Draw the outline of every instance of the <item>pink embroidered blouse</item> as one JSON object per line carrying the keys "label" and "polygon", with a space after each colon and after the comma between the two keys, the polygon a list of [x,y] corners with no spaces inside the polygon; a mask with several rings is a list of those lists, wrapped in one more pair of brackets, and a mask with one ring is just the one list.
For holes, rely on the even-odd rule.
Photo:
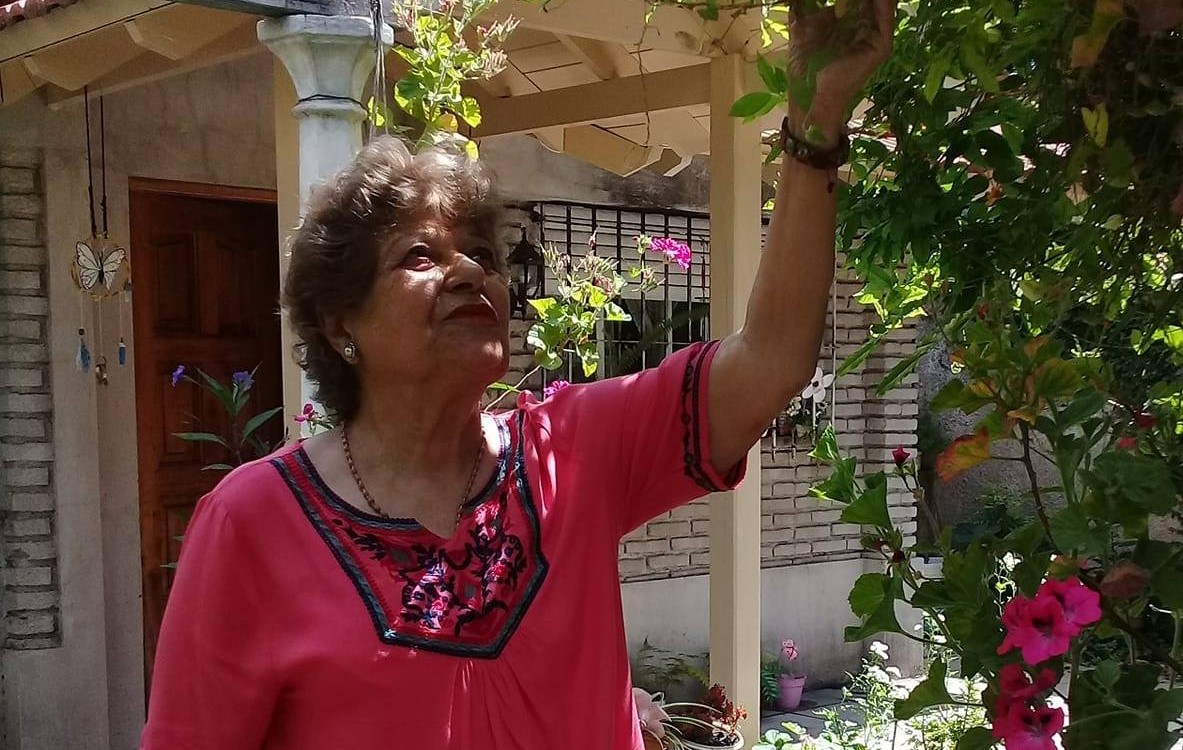
{"label": "pink embroidered blouse", "polygon": [[386,520],[349,506],[326,486],[298,444],[236,470],[200,502],[188,528],[162,628],[141,750],[328,750],[366,748],[421,750],[638,750],[642,748],[631,693],[617,564],[620,537],[675,506],[739,482],[743,465],[720,477],[709,463],[706,394],[714,343],[679,350],[659,367],[628,377],[569,387],[541,403],[524,396],[513,411],[486,419],[496,423],[501,448],[498,467],[489,483],[466,504],[457,533],[445,541],[408,520]]}

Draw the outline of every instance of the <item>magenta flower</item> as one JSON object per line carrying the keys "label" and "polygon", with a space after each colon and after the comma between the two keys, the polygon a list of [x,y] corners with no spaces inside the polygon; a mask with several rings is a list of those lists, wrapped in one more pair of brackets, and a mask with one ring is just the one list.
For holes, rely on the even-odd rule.
{"label": "magenta flower", "polygon": [[910,453],[901,446],[897,446],[892,453],[893,461],[898,468],[902,468],[910,457]]}
{"label": "magenta flower", "polygon": [[661,237],[652,239],[650,250],[660,253],[669,261],[675,262],[682,270],[686,270],[690,267],[692,254],[691,248],[686,244],[668,237]]}
{"label": "magenta flower", "polygon": [[1072,627],[1065,618],[1063,608],[1057,599],[1051,596],[1037,596],[1033,599],[1017,594],[1004,608],[1002,621],[1007,631],[1005,638],[997,652],[1001,655],[1017,648],[1021,650],[1023,660],[1029,664],[1034,665],[1063,654],[1069,650],[1071,638],[1075,634]]}
{"label": "magenta flower", "polygon": [[171,386],[176,387],[180,381],[185,375],[186,369],[184,365],[178,365],[171,375]]}
{"label": "magenta flower", "polygon": [[781,654],[788,661],[794,661],[799,658],[799,650],[792,639],[787,639],[782,641]]}
{"label": "magenta flower", "polygon": [[1057,601],[1062,610],[1064,619],[1070,627],[1072,637],[1076,636],[1085,628],[1095,623],[1101,619],[1100,595],[1087,587],[1075,576],[1060,580],[1048,580],[1043,583],[1035,598],[1050,597]]}
{"label": "magenta flower", "polygon": [[317,417],[314,405],[311,403],[306,403],[303,408],[301,413],[293,416],[294,421],[301,424],[314,421]]}
{"label": "magenta flower", "polygon": [[995,716],[993,724],[993,736],[1004,743],[1006,750],[1056,750],[1055,735],[1064,727],[1064,713],[1062,709],[1049,707],[1043,704],[1031,704],[1024,701],[1017,701],[1005,706],[1006,710]]}
{"label": "magenta flower", "polygon": [[544,399],[547,399],[570,386],[569,382],[565,380],[555,380],[544,388],[543,393]]}
{"label": "magenta flower", "polygon": [[1028,701],[1051,689],[1057,682],[1055,671],[1047,668],[1042,669],[1033,681],[1021,664],[1012,663],[1003,666],[999,673],[1000,701],[1004,700],[1008,703],[1016,701]]}

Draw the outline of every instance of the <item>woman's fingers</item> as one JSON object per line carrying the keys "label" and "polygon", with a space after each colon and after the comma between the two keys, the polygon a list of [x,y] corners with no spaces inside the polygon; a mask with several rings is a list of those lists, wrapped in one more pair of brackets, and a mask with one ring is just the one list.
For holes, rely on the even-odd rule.
{"label": "woman's fingers", "polygon": [[895,20],[898,4],[898,0],[874,0],[874,12],[880,39],[884,46],[883,52],[889,53],[893,42],[896,25]]}

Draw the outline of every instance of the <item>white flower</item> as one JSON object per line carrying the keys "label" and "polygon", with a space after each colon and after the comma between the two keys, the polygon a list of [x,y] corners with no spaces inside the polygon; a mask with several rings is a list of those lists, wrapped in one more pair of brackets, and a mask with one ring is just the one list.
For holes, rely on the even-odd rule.
{"label": "white flower", "polygon": [[823,403],[826,399],[827,391],[834,381],[834,375],[830,374],[825,374],[820,366],[818,366],[810,383],[801,394],[801,398],[806,400],[812,399],[819,403]]}
{"label": "white flower", "polygon": [[870,653],[882,659],[887,659],[889,650],[887,645],[885,643],[878,641],[874,641],[869,648]]}

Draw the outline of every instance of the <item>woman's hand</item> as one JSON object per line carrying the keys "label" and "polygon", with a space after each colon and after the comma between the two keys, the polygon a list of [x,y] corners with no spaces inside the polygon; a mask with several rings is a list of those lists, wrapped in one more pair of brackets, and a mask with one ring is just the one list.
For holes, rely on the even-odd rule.
{"label": "woman's hand", "polygon": [[836,5],[806,11],[802,8],[809,0],[800,0],[793,5],[788,53],[789,71],[795,77],[805,77],[811,61],[818,55],[829,54],[826,50],[836,50],[838,55],[818,71],[812,106],[806,113],[790,97],[789,120],[796,136],[804,136],[807,128],[816,127],[830,145],[836,142],[854,99],[880,64],[890,56],[895,27],[896,0],[838,0]]}

